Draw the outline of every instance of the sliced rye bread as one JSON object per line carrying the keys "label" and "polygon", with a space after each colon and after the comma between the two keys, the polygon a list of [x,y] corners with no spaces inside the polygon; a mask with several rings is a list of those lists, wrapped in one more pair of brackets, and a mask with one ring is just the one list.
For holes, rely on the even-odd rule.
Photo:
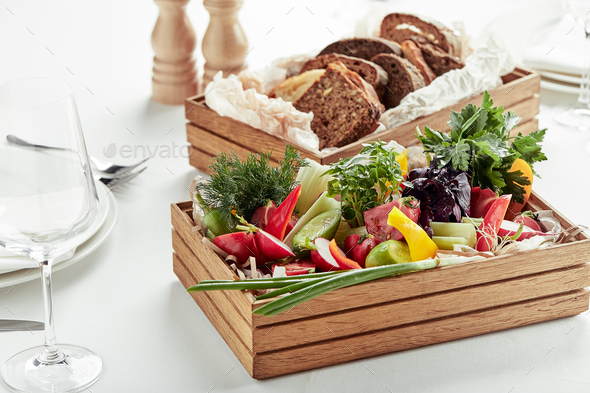
{"label": "sliced rye bread", "polygon": [[451,30],[440,23],[435,21],[427,21],[415,15],[400,13],[391,13],[384,18],[381,24],[380,32],[380,36],[386,39],[400,43],[411,38],[411,36],[418,34],[424,37],[433,44],[438,46],[444,51],[451,54],[461,54],[461,41]]}
{"label": "sliced rye bread", "polygon": [[281,97],[284,101],[294,102],[303,94],[326,72],[322,69],[314,69],[289,78],[273,88],[267,95],[271,98]]}
{"label": "sliced rye bread", "polygon": [[420,88],[425,86],[425,82],[420,70],[413,65],[410,61],[393,54],[379,54],[370,60],[382,67],[388,74],[389,79],[388,86],[385,93],[384,100],[384,104],[387,109],[396,107],[406,95]]}
{"label": "sliced rye bread", "polygon": [[407,40],[401,43],[401,47],[405,58],[418,68],[424,78],[426,85],[429,85],[437,76],[428,65],[423,56],[421,49],[417,46],[415,42],[411,40]]}
{"label": "sliced rye bread", "polygon": [[378,65],[367,60],[356,57],[353,57],[341,54],[333,53],[319,56],[306,62],[302,68],[300,73],[315,69],[323,69],[327,68],[329,64],[338,61],[345,65],[348,69],[353,71],[360,75],[363,79],[373,87],[379,97],[383,97],[388,80],[387,73]]}
{"label": "sliced rye bread", "polygon": [[329,45],[320,52],[318,56],[334,53],[357,57],[365,60],[369,60],[378,54],[383,53],[391,53],[400,56],[402,55],[401,49],[397,43],[377,38],[350,38],[337,41]]}
{"label": "sliced rye bread", "polygon": [[464,68],[465,64],[457,57],[446,53],[441,49],[425,40],[423,37],[414,35],[411,38],[421,50],[425,61],[436,75],[439,76],[451,70]]}
{"label": "sliced rye bread", "polygon": [[293,103],[294,107],[303,112],[313,112],[314,116],[310,126],[320,140],[320,149],[331,147],[341,147],[357,140],[372,132],[377,128],[379,119],[384,109],[371,85],[366,82],[356,73],[348,69],[340,62],[329,64],[324,75],[319,78],[303,95]]}

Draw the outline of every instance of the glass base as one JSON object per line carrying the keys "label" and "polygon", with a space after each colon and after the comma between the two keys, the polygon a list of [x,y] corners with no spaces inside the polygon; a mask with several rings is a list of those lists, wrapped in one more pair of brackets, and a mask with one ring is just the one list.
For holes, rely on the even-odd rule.
{"label": "glass base", "polygon": [[558,114],[554,116],[554,120],[559,124],[574,128],[580,131],[590,131],[590,109],[576,109],[572,108]]}
{"label": "glass base", "polygon": [[39,361],[39,356],[43,350],[43,346],[32,347],[15,355],[7,361],[2,370],[2,378],[7,387],[16,392],[78,392],[85,389],[97,381],[102,371],[102,361],[100,357],[86,348],[63,344],[59,344],[58,348],[65,355],[65,359],[60,362],[52,364],[46,364]]}

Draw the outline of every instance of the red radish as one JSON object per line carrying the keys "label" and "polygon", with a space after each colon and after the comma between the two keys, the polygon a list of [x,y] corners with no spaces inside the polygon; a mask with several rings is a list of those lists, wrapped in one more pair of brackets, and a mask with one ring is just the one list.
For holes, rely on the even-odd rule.
{"label": "red radish", "polygon": [[266,226],[265,230],[270,234],[274,236],[281,242],[284,238],[289,221],[290,221],[298,199],[301,193],[301,185],[297,185],[291,192],[272,215]]}
{"label": "red radish", "polygon": [[481,190],[480,187],[473,187],[471,190],[470,217],[475,218],[483,218],[487,213],[492,205],[498,198],[498,197],[494,191],[490,189],[485,189]]}
{"label": "red radish", "polygon": [[354,249],[359,243],[360,239],[360,235],[356,234],[352,234],[352,235],[347,236],[344,242],[344,250],[345,254],[348,258],[353,259],[352,256],[352,252]]}
{"label": "red radish", "polygon": [[265,230],[266,226],[270,219],[277,209],[275,202],[270,200],[266,205],[259,208],[255,211],[250,220],[252,224],[261,229]]}
{"label": "red radish", "polygon": [[254,256],[256,259],[256,263],[259,265],[261,265],[267,262],[268,262],[268,260],[260,250],[257,244],[256,238],[255,240],[254,238],[253,244],[253,248]]}
{"label": "red radish", "polygon": [[285,267],[287,276],[293,276],[298,275],[315,273],[316,264],[309,260],[298,260],[300,261],[295,261],[287,263],[278,263],[271,265],[273,274],[276,266],[280,266]]}
{"label": "red radish", "polygon": [[312,260],[316,265],[318,269],[325,272],[332,271],[341,270],[338,264],[334,258],[331,254],[329,249],[330,241],[324,238],[315,238],[314,243],[317,249],[311,251],[311,256]]}
{"label": "red radish", "polygon": [[477,251],[490,251],[493,245],[496,241],[496,237],[503,221],[505,215],[512,196],[511,194],[501,195],[496,201],[495,200],[486,214],[483,221],[478,230],[476,248]]}
{"label": "red radish", "polygon": [[409,197],[401,198],[395,201],[384,204],[363,212],[363,216],[368,233],[374,236],[380,242],[393,239],[394,240],[399,240],[403,239],[403,236],[399,230],[387,224],[388,214],[395,206],[403,212],[408,218],[417,223],[420,216],[420,202],[412,196]]}
{"label": "red radish", "polygon": [[516,223],[521,223],[526,226],[536,231],[541,232],[542,232],[542,229],[534,218],[534,214],[530,211],[526,211],[517,216],[513,221]]}
{"label": "red radish", "polygon": [[351,259],[347,258],[343,251],[338,247],[335,240],[332,240],[329,245],[329,249],[331,254],[338,264],[342,270],[357,269],[363,269],[358,263]]}
{"label": "red radish", "polygon": [[[503,220],[500,228],[497,234],[502,237],[510,237],[515,236],[520,227],[521,223],[512,222],[512,221]],[[552,236],[551,234],[547,234],[541,231],[538,231],[523,224],[523,230],[520,236],[515,240],[520,241],[533,237],[537,235],[546,236]]]}
{"label": "red radish", "polygon": [[251,232],[236,232],[217,236],[213,240],[214,244],[227,253],[236,257],[238,263],[242,264],[246,262],[250,256],[256,256],[255,251],[256,247],[254,234]]}
{"label": "red radish", "polygon": [[290,256],[294,256],[294,254],[290,248],[287,245],[277,238],[264,230],[258,229],[256,233],[256,242],[259,250],[264,256],[270,260],[282,259]]}

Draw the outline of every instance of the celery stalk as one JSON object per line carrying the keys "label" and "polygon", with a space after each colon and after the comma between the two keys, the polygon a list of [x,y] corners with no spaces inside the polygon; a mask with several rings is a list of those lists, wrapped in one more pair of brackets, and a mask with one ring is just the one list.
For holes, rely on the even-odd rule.
{"label": "celery stalk", "polygon": [[437,236],[436,236],[433,236],[432,239],[439,249],[448,250],[453,250],[453,245],[458,244],[465,245],[471,247],[475,247],[475,242],[471,243],[466,239],[462,237]]}
{"label": "celery stalk", "polygon": [[305,159],[310,166],[300,168],[296,178],[296,180],[302,187],[301,194],[296,205],[296,210],[299,216],[303,216],[307,212],[317,199],[321,193],[327,190],[327,183],[332,177],[328,175],[322,176],[329,168],[329,166],[325,166],[309,159]]}
{"label": "celery stalk", "polygon": [[434,236],[441,237],[461,237],[465,239],[468,243],[460,243],[471,246],[469,247],[474,247],[476,243],[477,239],[476,229],[473,224],[467,223],[460,223],[438,222],[431,222],[430,226],[433,230]]}

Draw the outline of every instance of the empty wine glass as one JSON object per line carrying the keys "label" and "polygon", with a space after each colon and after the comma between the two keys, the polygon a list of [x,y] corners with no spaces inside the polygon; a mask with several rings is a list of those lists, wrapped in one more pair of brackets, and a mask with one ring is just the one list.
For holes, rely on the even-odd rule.
{"label": "empty wine glass", "polygon": [[[69,255],[83,242],[98,214],[100,206],[91,171],[73,93],[68,84],[57,80],[37,78],[12,81],[0,85],[0,245],[10,251],[34,259],[41,267],[45,318],[45,331],[44,344],[18,353],[8,360],[2,370],[2,378],[8,387],[19,392],[74,392],[87,388],[99,378],[102,370],[102,359],[88,349],[71,345],[57,344],[54,328],[51,282],[51,267],[54,260]],[[11,134],[34,143],[62,147],[64,150],[40,150],[7,144],[6,136]]]}
{"label": "empty wine glass", "polygon": [[578,107],[569,109],[553,117],[558,123],[586,131],[590,131],[590,0],[562,0],[562,7],[566,14],[572,18],[583,27],[585,34],[585,46],[583,54],[584,58],[582,74],[582,82],[580,88],[580,93],[578,99]]}

